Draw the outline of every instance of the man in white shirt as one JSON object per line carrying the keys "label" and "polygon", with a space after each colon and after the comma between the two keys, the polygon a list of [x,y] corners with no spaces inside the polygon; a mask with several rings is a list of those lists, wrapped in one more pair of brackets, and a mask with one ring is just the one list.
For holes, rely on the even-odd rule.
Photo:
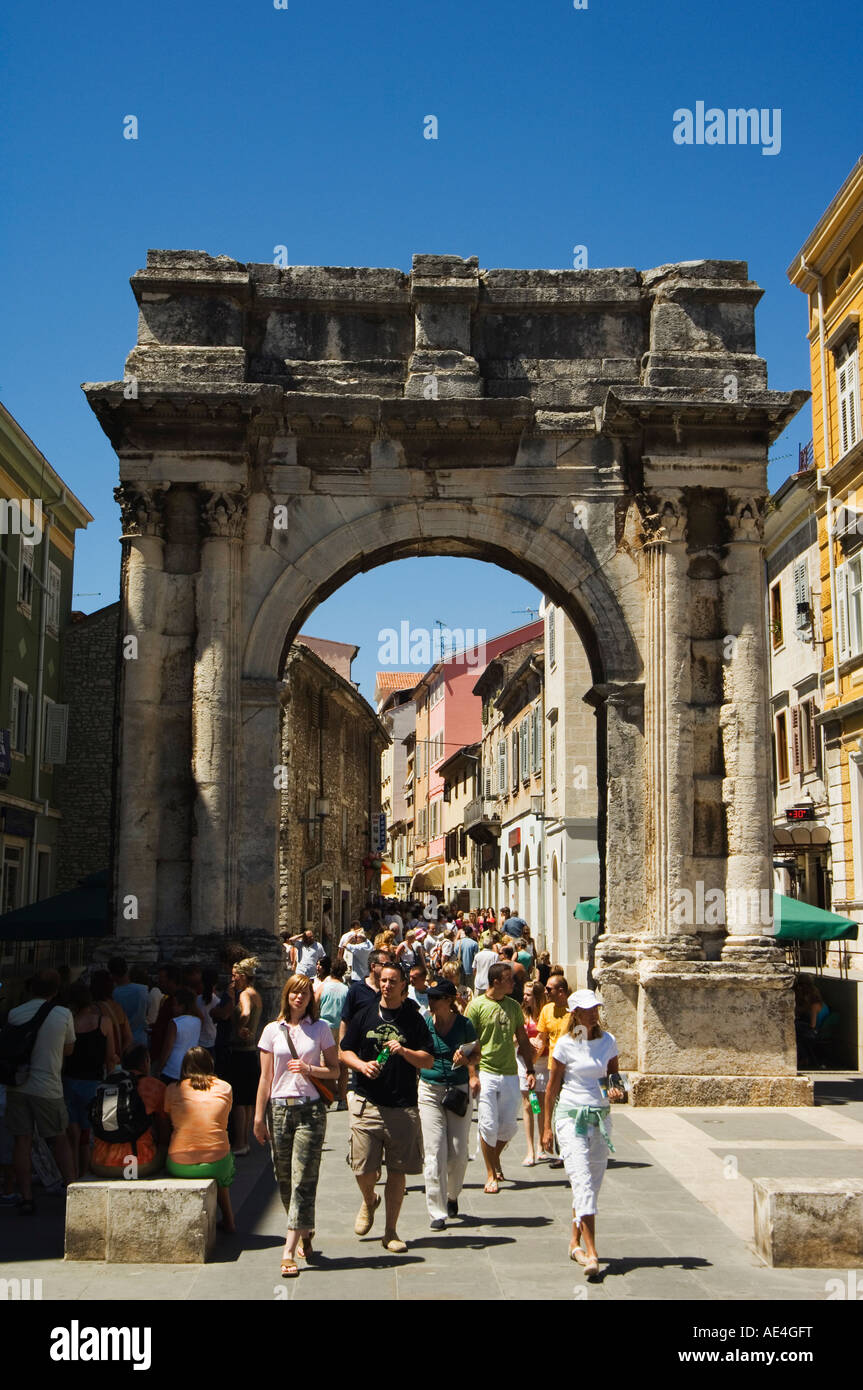
{"label": "man in white shirt", "polygon": [[475,982],[474,989],[476,995],[484,994],[488,986],[488,970],[498,959],[498,952],[491,947],[487,947],[477,952],[474,961]]}
{"label": "man in white shirt", "polygon": [[[76,1180],[71,1148],[67,1137],[68,1115],[63,1095],[62,1076],[63,1059],[74,1051],[75,1035],[72,1013],[55,1002],[38,1030],[23,1081],[7,1090],[6,1126],[14,1141],[13,1161],[18,1189],[22,1198],[19,1210],[24,1214],[33,1214],[31,1151],[34,1131],[48,1142],[64,1182],[68,1184]],[[60,988],[60,976],[55,970],[43,970],[31,984],[33,998],[9,1012],[7,1023],[14,1026],[26,1023],[49,1001],[55,1000]]]}
{"label": "man in white shirt", "polygon": [[365,981],[369,972],[369,958],[374,948],[373,943],[366,935],[359,921],[352,922],[350,931],[344,934],[339,941],[338,957],[346,961],[350,971],[350,978],[352,982]]}
{"label": "man in white shirt", "polygon": [[423,1018],[427,1021],[431,1018],[431,1011],[428,994],[427,972],[422,965],[416,964],[411,968],[409,976],[410,980],[407,997],[415,1002]]}
{"label": "man in white shirt", "polygon": [[316,939],[313,930],[307,929],[306,931],[289,939],[293,950],[291,965],[295,973],[305,976],[310,979],[315,979],[317,962],[326,954],[324,948]]}

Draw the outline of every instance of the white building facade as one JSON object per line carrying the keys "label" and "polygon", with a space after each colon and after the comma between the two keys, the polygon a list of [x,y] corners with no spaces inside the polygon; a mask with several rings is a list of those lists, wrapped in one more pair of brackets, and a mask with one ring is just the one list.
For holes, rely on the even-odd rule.
{"label": "white building facade", "polygon": [[542,862],[544,866],[546,946],[554,963],[563,965],[572,988],[586,986],[591,942],[598,929],[595,923],[578,921],[572,916],[580,901],[599,895],[599,868],[597,818],[598,799],[596,722],[593,710],[583,699],[593,683],[587,657],[574,626],[560,608],[545,600],[542,610],[545,626],[544,659],[544,818],[542,822]]}

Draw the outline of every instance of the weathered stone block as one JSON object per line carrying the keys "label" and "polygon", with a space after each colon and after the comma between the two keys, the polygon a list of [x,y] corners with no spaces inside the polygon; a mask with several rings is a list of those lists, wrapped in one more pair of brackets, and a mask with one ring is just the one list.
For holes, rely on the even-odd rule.
{"label": "weathered stone block", "polygon": [[784,1267],[852,1268],[859,1266],[863,1257],[863,1179],[830,1180],[793,1178],[773,1179],[755,1178],[753,1182],[754,1218],[756,1249],[768,1265]]}
{"label": "weathered stone block", "polygon": [[807,1077],[748,1076],[744,1075],[712,1076],[630,1072],[630,1103],[639,1106],[697,1107],[764,1106],[800,1107],[813,1105],[813,1084]]}
{"label": "weathered stone block", "polygon": [[641,960],[640,968],[638,1072],[676,1075],[797,1077],[796,1044],[790,994],[792,974],[772,966],[729,965],[721,962]]}
{"label": "weathered stone block", "polygon": [[213,1179],[200,1180],[165,1178],[140,1181],[86,1181],[73,1184],[67,1189],[65,1259],[105,1260],[116,1263],[204,1263],[216,1237],[217,1186]]}

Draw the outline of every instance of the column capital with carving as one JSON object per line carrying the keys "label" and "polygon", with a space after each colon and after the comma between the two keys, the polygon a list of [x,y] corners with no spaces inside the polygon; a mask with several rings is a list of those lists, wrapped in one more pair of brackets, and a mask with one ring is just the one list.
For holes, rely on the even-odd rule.
{"label": "column capital with carving", "polygon": [[199,488],[200,521],[203,539],[221,538],[231,540],[242,540],[244,532],[249,493],[246,489],[219,486],[210,488],[204,487]]}
{"label": "column capital with carving", "polygon": [[639,503],[645,545],[657,545],[672,542],[684,542],[686,538],[687,520],[687,509],[680,489],[674,489],[670,491],[643,497]]}
{"label": "column capital with carving", "polygon": [[764,523],[766,511],[766,498],[763,494],[739,493],[729,491],[727,495],[727,507],[726,518],[731,534],[731,542],[752,542],[763,545],[764,533]]}
{"label": "column capital with carving", "polygon": [[169,483],[142,483],[134,481],[125,481],[113,489],[114,498],[121,510],[122,537],[151,536],[164,539],[165,527],[165,503]]}

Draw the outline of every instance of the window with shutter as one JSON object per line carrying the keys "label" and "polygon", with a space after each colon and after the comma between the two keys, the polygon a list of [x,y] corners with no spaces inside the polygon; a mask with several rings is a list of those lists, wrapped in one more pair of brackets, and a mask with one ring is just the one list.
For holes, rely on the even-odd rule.
{"label": "window with shutter", "polygon": [[520,759],[521,775],[523,780],[529,779],[531,770],[531,764],[529,750],[530,720],[529,716],[525,716],[521,722],[520,729]]}
{"label": "window with shutter", "polygon": [[802,764],[801,753],[801,730],[800,707],[796,706],[791,709],[791,737],[792,759],[792,771],[796,774],[800,773]]}
{"label": "window with shutter", "polygon": [[773,648],[777,649],[783,645],[782,606],[781,601],[781,586],[778,582],[771,588],[770,595],[771,627]]}
{"label": "window with shutter", "polygon": [[788,748],[787,719],[785,711],[781,711],[776,717],[775,725],[776,733],[777,776],[780,784],[789,780]]}
{"label": "window with shutter", "polygon": [[847,605],[847,578],[848,564],[838,566],[836,573],[836,611],[834,629],[834,641],[838,642],[838,655],[840,661],[845,660],[850,654],[848,638]]}
{"label": "window with shutter", "polygon": [[487,763],[483,768],[483,795],[489,799],[493,794],[493,782],[492,767]]}
{"label": "window with shutter", "polygon": [[498,745],[498,795],[502,796],[505,795],[507,787],[506,770],[506,743],[505,739],[501,739]]}
{"label": "window with shutter", "polygon": [[49,563],[48,584],[46,616],[46,626],[55,634],[59,631],[60,621],[60,604],[61,574],[59,569],[54,563]]}
{"label": "window with shutter", "polygon": [[817,763],[817,727],[815,723],[815,716],[816,712],[814,700],[810,699],[800,705],[800,723],[802,768],[804,772],[813,770]]}
{"label": "window with shutter", "polygon": [[798,630],[806,630],[811,624],[811,611],[810,604],[811,600],[808,575],[808,564],[805,557],[795,564],[793,576],[795,611],[795,625]]}
{"label": "window with shutter", "polygon": [[860,438],[860,420],[858,374],[858,358],[857,349],[847,344],[836,358],[836,375],[838,402],[840,458],[854,447]]}
{"label": "window with shutter", "polygon": [[848,656],[853,657],[860,655],[863,650],[863,562],[859,555],[845,564],[845,605],[846,647]]}
{"label": "window with shutter", "polygon": [[22,538],[20,544],[19,579],[18,602],[29,609],[32,603],[33,587],[34,545]]}
{"label": "window with shutter", "polygon": [[25,724],[26,718],[26,701],[27,687],[13,679],[11,697],[11,717],[10,744],[11,750],[21,753],[25,752],[26,730]]}
{"label": "window with shutter", "polygon": [[549,776],[552,789],[556,788],[556,766],[557,762],[556,753],[556,736],[557,732],[555,726],[550,733],[549,756]]}
{"label": "window with shutter", "polygon": [[550,667],[554,666],[556,661],[555,638],[555,610],[554,606],[550,606],[548,610],[547,623],[547,641],[548,663]]}
{"label": "window with shutter", "polygon": [[514,792],[518,788],[519,767],[519,738],[517,729],[511,732],[510,745],[511,767],[510,769],[511,781],[511,787]]}

